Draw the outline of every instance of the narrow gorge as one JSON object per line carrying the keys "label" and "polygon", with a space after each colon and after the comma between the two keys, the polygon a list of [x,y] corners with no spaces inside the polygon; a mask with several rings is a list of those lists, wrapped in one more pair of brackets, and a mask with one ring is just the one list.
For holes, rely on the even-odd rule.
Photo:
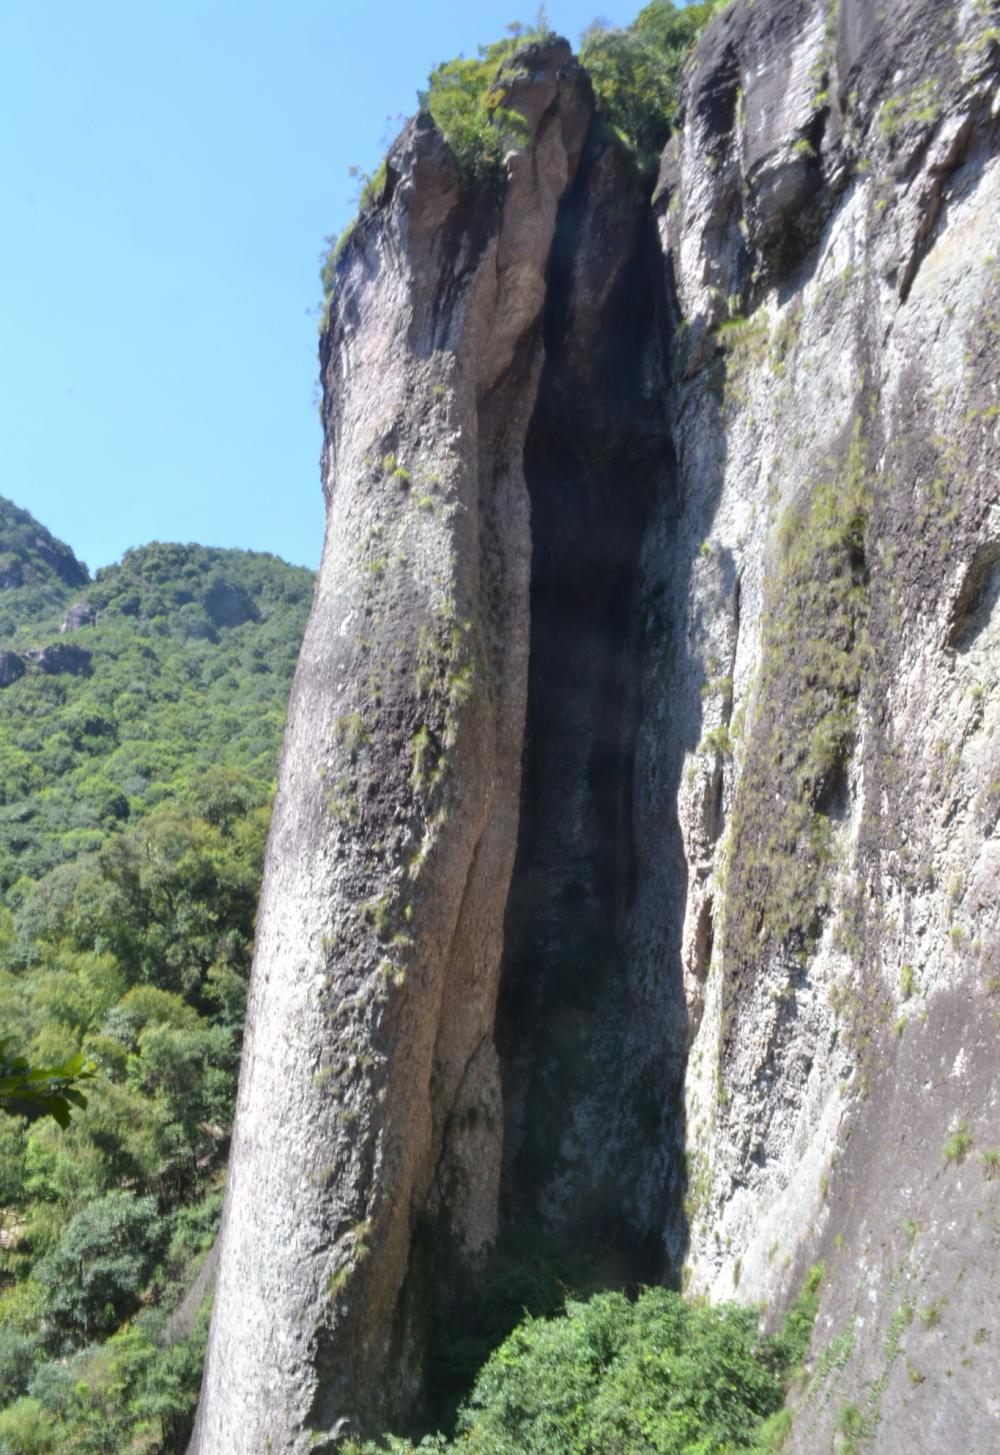
{"label": "narrow gorge", "polygon": [[996,0],[733,0],[706,28],[685,66],[674,129],[652,173],[602,114],[602,91],[565,41],[548,35],[513,52],[502,73],[502,110],[519,119],[499,172],[469,169],[425,108],[395,141],[335,262],[322,342],[325,550],[290,706],[262,892],[210,1340],[192,1455],[294,1455],[426,1420],[428,1328],[454,1291],[481,1278],[498,1237],[540,1235],[588,1264],[594,1287],[664,1283],[691,1295],[765,1305],[775,1320],[819,1261],[824,1270],[807,1380],[792,1396],[791,1452],[839,1450],[849,1405],[876,1455],[992,1450],[1000,1437],[995,1296],[1000,1266],[1000,14]]}

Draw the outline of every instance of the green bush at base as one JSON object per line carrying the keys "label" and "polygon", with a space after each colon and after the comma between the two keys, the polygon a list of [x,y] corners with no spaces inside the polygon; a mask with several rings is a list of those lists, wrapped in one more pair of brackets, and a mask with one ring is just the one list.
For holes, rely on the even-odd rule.
{"label": "green bush at base", "polygon": [[489,1357],[459,1413],[455,1437],[428,1436],[417,1446],[396,1437],[347,1447],[349,1455],[372,1455],[379,1450],[408,1455],[416,1449],[472,1455],[710,1455],[765,1454],[776,1447],[772,1440],[787,1433],[789,1418],[781,1415],[787,1389],[805,1354],[815,1316],[823,1270],[818,1264],[776,1335],[762,1334],[760,1309],[692,1302],[665,1288],[648,1288],[632,1303],[620,1292],[599,1293],[585,1302],[568,1302],[564,1316],[526,1319]]}

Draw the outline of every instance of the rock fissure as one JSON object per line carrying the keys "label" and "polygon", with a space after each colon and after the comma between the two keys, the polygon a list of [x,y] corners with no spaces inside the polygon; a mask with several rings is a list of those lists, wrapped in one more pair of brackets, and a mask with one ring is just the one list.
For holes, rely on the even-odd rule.
{"label": "rock fissure", "polygon": [[632,813],[641,650],[636,582],[654,481],[663,471],[669,427],[661,410],[666,314],[648,203],[621,149],[594,135],[557,228],[545,316],[546,362],[524,459],[532,510],[531,644],[523,799],[518,853],[508,906],[498,1031],[506,1110],[503,1217],[518,1222],[534,1219],[628,1278],[661,1273],[654,1218],[620,1194],[635,1180],[627,1167],[634,1111],[624,1044],[630,1021],[627,924],[637,872]]}
{"label": "rock fissure", "polygon": [[476,1287],[498,1235],[532,1228],[588,1262],[594,1282],[683,1281],[694,1293],[782,1304],[817,1259],[826,1261],[812,1374],[790,1437],[795,1455],[837,1440],[839,1406],[863,1403],[873,1455],[913,1445],[944,1455],[943,1423],[992,1439],[987,1366],[971,1354],[960,1378],[899,1325],[900,1227],[958,1342],[990,1319],[970,1266],[996,1270],[997,1185],[943,1152],[959,1126],[978,1148],[1000,1143],[997,1061],[1000,716],[998,572],[998,51],[989,6],[916,0],[881,10],[857,0],[733,0],[693,52],[652,198],[624,144],[593,113],[593,89],[563,41],[537,45],[505,93],[527,126],[500,179],[473,185],[426,114],[410,123],[388,156],[386,183],[340,253],[322,347],[328,540],[293,696],[263,894],[213,1327],[194,1451],[207,1455],[330,1449],[345,1432],[380,1432],[426,1413],[429,1311],[456,1286]]}

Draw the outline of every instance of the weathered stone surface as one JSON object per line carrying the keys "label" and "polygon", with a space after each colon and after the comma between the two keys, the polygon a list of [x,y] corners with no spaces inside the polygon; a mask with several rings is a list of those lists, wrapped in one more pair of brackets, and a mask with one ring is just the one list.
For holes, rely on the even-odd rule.
{"label": "weathered stone surface", "polygon": [[92,657],[91,652],[74,644],[60,642],[51,644],[44,647],[27,649],[21,654],[25,662],[29,663],[45,674],[62,674],[81,675],[90,672]]}
{"label": "weathered stone surface", "polygon": [[0,590],[14,590],[34,584],[44,586],[62,585],[72,588],[84,586],[90,580],[86,567],[78,561],[69,546],[54,537],[26,511],[20,508],[7,498],[0,496]]}
{"label": "weathered stone surface", "polygon": [[686,864],[684,967],[692,1035],[685,1100],[688,1194],[671,1230],[694,1291],[781,1303],[817,1257],[828,1265],[809,1386],[802,1397],[791,1448],[803,1453],[834,1448],[840,1409],[856,1404],[872,1451],[992,1449],[999,1425],[983,1287],[998,1283],[998,1185],[983,1154],[1000,1144],[996,767],[1000,726],[997,549],[1000,502],[997,219],[1000,214],[997,59],[987,6],[919,3],[879,8],[844,0],[836,11],[811,3],[735,4],[705,37],[693,62],[682,128],[662,168],[656,207],[689,347],[679,363],[674,409],[683,512],[664,520],[649,564],[666,597],[670,644],[647,654],[646,714],[637,754],[649,815],[670,813],[659,786],[672,732],[685,746],[678,801]]}
{"label": "weathered stone surface", "polygon": [[25,663],[23,657],[16,652],[5,650],[0,652],[0,687],[7,687],[24,675],[25,670]]}
{"label": "weathered stone surface", "polygon": [[35,537],[32,543],[33,549],[67,586],[85,586],[89,578],[87,570],[75,557],[70,549],[47,533]]}
{"label": "weathered stone surface", "polygon": [[211,1338],[194,1446],[203,1455],[320,1449],[347,1428],[384,1427],[412,1408],[419,1389],[420,1309],[403,1288],[420,1219],[443,1229],[456,1272],[491,1240],[496,1226],[501,1137],[498,1067],[492,1038],[506,893],[515,849],[527,672],[530,538],[522,449],[537,389],[546,267],[560,199],[573,180],[590,115],[590,89],[564,42],[533,52],[508,101],[530,118],[531,146],[509,158],[506,188],[467,194],[444,144],[426,115],[409,125],[391,151],[380,207],[359,225],[339,264],[336,296],[323,346],[327,536],[316,598],[293,691],[263,892]]}
{"label": "weathered stone surface", "polygon": [[499,1036],[506,1108],[503,1214],[508,1221],[540,1218],[569,1245],[589,1248],[609,1277],[658,1278],[665,1272],[661,1228],[671,1189],[663,1111],[677,1098],[680,1062],[675,1022],[683,1013],[675,952],[664,956],[643,990],[635,982],[629,916],[637,851],[631,807],[641,668],[642,544],[654,498],[670,499],[673,480],[667,413],[669,326],[666,287],[646,196],[622,147],[596,134],[586,150],[575,187],[564,204],[550,271],[545,321],[546,363],[524,458],[532,509],[532,598],[527,746],[518,858],[507,915]]}
{"label": "weathered stone surface", "polygon": [[71,605],[60,627],[60,633],[65,634],[95,623],[97,619],[97,612],[87,601],[81,601]]}
{"label": "weathered stone surface", "polygon": [[1000,922],[1000,482],[998,52],[989,5],[738,0],[707,31],[688,68],[680,120],[649,208],[616,146],[587,131],[590,91],[563,43],[533,55],[514,101],[531,121],[532,146],[510,160],[506,190],[468,193],[427,117],[414,121],[389,154],[385,189],[344,250],[323,354],[327,538],[316,602],[295,683],[266,873],[211,1342],[194,1448],[205,1454],[328,1447],[345,1429],[388,1428],[420,1400],[420,1276],[442,1252],[464,1277],[505,1220],[529,1216],[606,1260],[608,1278],[681,1277],[698,1293],[783,1304],[817,1258],[827,1263],[810,1379],[797,1396],[792,1450],[836,1450],[839,1413],[852,1404],[877,1455],[993,1449],[998,1437],[989,1289],[998,1285]]}

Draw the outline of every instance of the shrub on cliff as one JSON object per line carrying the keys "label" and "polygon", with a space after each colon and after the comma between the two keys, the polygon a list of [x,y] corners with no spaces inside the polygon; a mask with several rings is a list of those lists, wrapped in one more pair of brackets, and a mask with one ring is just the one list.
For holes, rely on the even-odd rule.
{"label": "shrub on cliff", "polygon": [[[526,1320],[488,1358],[459,1417],[456,1438],[428,1437],[418,1448],[471,1455],[548,1455],[554,1451],[574,1451],[581,1455],[766,1455],[788,1384],[806,1350],[816,1311],[823,1270],[818,1264],[775,1337],[760,1333],[760,1310],[729,1304],[711,1307],[662,1288],[645,1289],[634,1303],[618,1292],[598,1294],[585,1302],[568,1302],[564,1317]],[[414,1446],[391,1438],[386,1445],[352,1445],[350,1455],[372,1455],[379,1449],[410,1455]]]}
{"label": "shrub on cliff", "polygon": [[759,1338],[757,1311],[728,1306],[715,1309],[689,1305],[680,1296],[663,1289],[649,1289],[632,1305],[619,1293],[601,1294],[586,1303],[570,1304],[564,1320],[532,1320],[521,1326],[500,1348],[481,1372],[462,1418],[467,1449],[505,1455],[541,1455],[554,1449],[661,1453],[668,1455],[755,1448],[754,1428],[782,1404],[782,1383]]}
{"label": "shrub on cliff", "polygon": [[156,1201],[154,1197],[138,1197],[129,1190],[115,1190],[84,1208],[70,1221],[57,1245],[35,1266],[34,1277],[45,1290],[44,1312],[48,1327],[60,1338],[72,1344],[112,1332],[122,1317],[133,1309],[155,1261],[161,1230]]}
{"label": "shrub on cliff", "polygon": [[421,94],[421,100],[450,147],[464,175],[473,179],[481,179],[497,168],[506,152],[524,142],[525,130],[523,119],[503,104],[505,96],[504,71],[516,50],[535,37],[520,36],[517,40],[505,40],[480,49],[477,59],[458,58],[437,67],[430,75],[427,92]]}
{"label": "shrub on cliff", "polygon": [[[680,9],[670,0],[651,0],[630,27],[610,29],[598,21],[583,36],[579,55],[593,82],[598,117],[631,149],[642,172],[652,173],[671,128],[677,105],[680,73],[688,53],[704,26],[729,0],[699,0]],[[462,56],[435,67],[419,97],[421,109],[428,111],[451,150],[466,181],[481,184],[498,173],[504,154],[525,142],[525,126],[520,114],[505,105],[509,83],[517,73],[517,55],[533,43],[541,43],[552,36],[542,7],[532,27],[511,24],[508,37],[480,48],[475,59]],[[328,328],[330,304],[335,290],[337,265],[361,217],[381,191],[385,177],[385,162],[375,174],[363,177],[357,215],[338,236],[328,237],[319,263],[323,295],[320,332]]]}
{"label": "shrub on cliff", "polygon": [[[504,81],[514,56],[527,45],[545,39],[549,28],[542,8],[532,28],[517,23],[510,25],[508,38],[480,48],[476,58],[459,57],[434,67],[425,90],[418,92],[420,108],[430,114],[453,154],[467,182],[482,182],[497,170],[505,152],[525,141],[524,119],[503,105],[506,92]],[[361,182],[357,213],[338,236],[329,236],[320,259],[320,278],[324,300],[319,324],[321,334],[328,327],[330,305],[336,285],[336,267],[360,219],[380,195],[386,176],[385,160],[372,175],[351,169]]]}
{"label": "shrub on cliff", "polygon": [[599,118],[612,127],[633,152],[642,171],[653,171],[671,130],[677,107],[681,72],[686,58],[705,25],[728,0],[703,0],[680,9],[668,0],[652,0],[627,29],[610,29],[597,22],[582,37],[579,57],[591,76]]}
{"label": "shrub on cliff", "polygon": [[[596,22],[583,36],[579,55],[593,82],[597,113],[629,145],[644,172],[653,168],[671,129],[677,105],[680,74],[686,57],[703,28],[728,0],[703,0],[680,9],[669,0],[651,0],[630,27],[615,30]],[[467,176],[480,179],[498,166],[505,152],[523,141],[523,124],[515,112],[505,108],[506,83],[514,73],[515,57],[529,44],[545,40],[549,34],[543,11],[531,30],[512,25],[512,37],[480,49],[478,59],[460,58],[435,68],[421,98]]]}

